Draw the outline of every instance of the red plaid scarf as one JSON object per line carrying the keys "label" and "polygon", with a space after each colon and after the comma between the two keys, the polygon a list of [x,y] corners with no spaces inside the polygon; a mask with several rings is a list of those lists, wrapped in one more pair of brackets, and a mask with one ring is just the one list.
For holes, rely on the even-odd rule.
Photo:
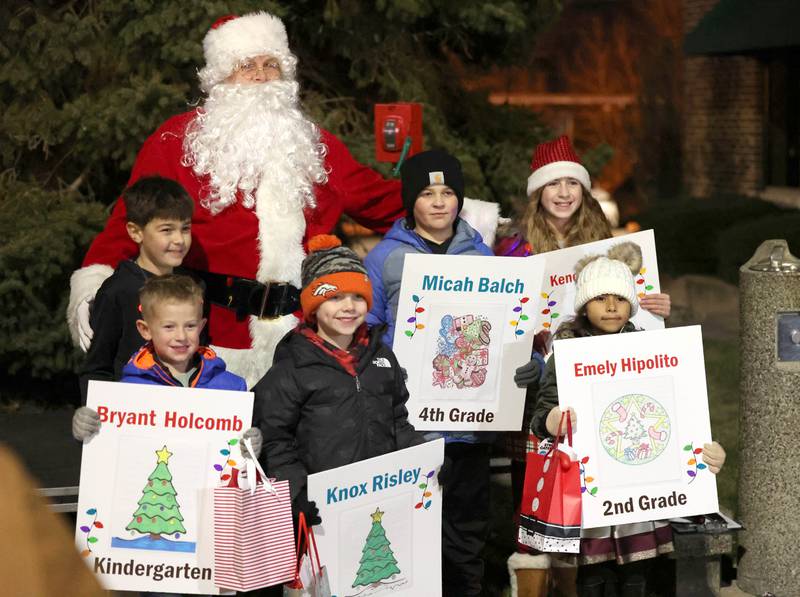
{"label": "red plaid scarf", "polygon": [[366,324],[362,324],[356,331],[353,339],[347,352],[331,344],[318,335],[316,331],[305,323],[301,323],[297,328],[296,331],[305,337],[316,346],[325,353],[331,356],[353,377],[357,377],[356,365],[362,353],[369,343],[369,336]]}

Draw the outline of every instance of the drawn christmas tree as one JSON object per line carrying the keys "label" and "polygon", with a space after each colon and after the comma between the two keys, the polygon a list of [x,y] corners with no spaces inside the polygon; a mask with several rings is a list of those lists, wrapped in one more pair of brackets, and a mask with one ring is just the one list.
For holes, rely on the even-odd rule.
{"label": "drawn christmas tree", "polygon": [[363,548],[358,571],[352,587],[363,585],[378,584],[383,580],[401,572],[390,546],[390,542],[387,538],[382,523],[383,513],[377,508],[372,515],[372,525]]}
{"label": "drawn christmas tree", "polygon": [[126,529],[150,534],[150,538],[154,540],[159,539],[162,534],[173,535],[177,538],[186,531],[182,523],[183,519],[176,498],[177,493],[172,484],[172,475],[168,467],[168,461],[172,454],[165,446],[160,450],[156,451],[157,463],[155,468],[148,478],[148,484],[144,487],[142,496],[138,502],[138,507]]}
{"label": "drawn christmas tree", "polygon": [[645,430],[637,416],[631,416],[624,432],[623,437],[631,441],[637,441],[646,434]]}

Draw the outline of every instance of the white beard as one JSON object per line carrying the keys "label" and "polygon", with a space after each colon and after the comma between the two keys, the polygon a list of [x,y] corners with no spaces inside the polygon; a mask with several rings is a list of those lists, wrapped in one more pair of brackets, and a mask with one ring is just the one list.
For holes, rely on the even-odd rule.
{"label": "white beard", "polygon": [[275,192],[269,193],[270,207],[279,212],[296,212],[315,205],[313,189],[314,184],[324,184],[327,180],[324,164],[325,146],[320,141],[319,128],[305,117],[299,106],[297,81],[272,81],[264,84],[240,85],[219,84],[212,88],[203,106],[188,127],[185,135],[183,165],[191,167],[198,176],[208,175],[210,184],[202,190],[201,205],[216,214],[236,202],[237,191],[241,191],[243,206],[253,209],[256,204],[256,191],[262,183],[262,176],[267,174],[268,184]]}

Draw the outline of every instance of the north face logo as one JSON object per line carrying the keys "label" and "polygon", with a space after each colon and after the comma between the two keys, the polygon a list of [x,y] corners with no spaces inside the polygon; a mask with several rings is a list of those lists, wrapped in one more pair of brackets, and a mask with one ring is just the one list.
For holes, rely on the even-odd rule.
{"label": "north face logo", "polygon": [[388,359],[383,357],[378,357],[371,362],[378,367],[385,368],[391,368],[391,365]]}
{"label": "north face logo", "polygon": [[326,283],[321,283],[315,288],[313,292],[313,296],[327,296],[328,293],[337,291],[338,287],[332,284]]}

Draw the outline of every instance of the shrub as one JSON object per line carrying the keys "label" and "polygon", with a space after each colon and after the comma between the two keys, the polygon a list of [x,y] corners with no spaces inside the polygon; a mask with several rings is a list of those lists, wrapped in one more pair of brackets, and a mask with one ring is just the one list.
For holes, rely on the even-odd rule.
{"label": "shrub", "polygon": [[70,274],[78,266],[90,242],[100,229],[106,217],[104,206],[98,203],[84,200],[74,191],[44,191],[37,184],[18,181],[10,172],[0,176],[0,260],[3,276],[0,282],[0,335],[4,340],[0,345],[0,367],[9,375],[21,375],[44,379],[70,374],[81,356],[72,346],[65,320]]}
{"label": "shrub", "polygon": [[717,253],[719,257],[717,273],[725,280],[734,283],[738,283],[739,275],[739,269],[746,261],[750,259],[755,251],[762,242],[769,239],[786,239],[790,249],[795,256],[800,256],[800,211],[766,216],[755,220],[741,222],[730,227],[719,235],[717,243]]}
{"label": "shrub", "polygon": [[752,198],[733,196],[720,196],[710,199],[684,199],[673,203],[663,202],[641,215],[638,221],[643,229],[654,229],[658,254],[659,271],[673,275],[680,275],[689,273],[713,275],[718,274],[720,257],[718,246],[720,234],[732,226],[768,216],[779,217],[787,211],[765,202]]}

